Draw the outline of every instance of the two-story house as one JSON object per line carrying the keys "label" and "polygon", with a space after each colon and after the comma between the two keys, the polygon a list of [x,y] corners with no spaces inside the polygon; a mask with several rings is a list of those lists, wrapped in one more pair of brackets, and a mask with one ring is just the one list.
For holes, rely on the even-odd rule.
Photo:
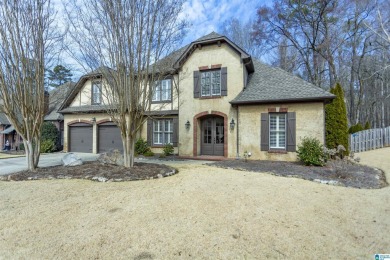
{"label": "two-story house", "polygon": [[[266,65],[254,59],[242,49],[226,37],[213,32],[170,54],[159,62],[169,62],[174,73],[155,84],[151,111],[146,114],[149,118],[140,131],[140,136],[146,139],[154,152],[159,153],[165,143],[172,143],[177,154],[184,157],[218,156],[228,158],[242,157],[244,152],[251,152],[251,159],[296,160],[296,149],[304,136],[315,137],[323,143],[325,133],[324,112],[324,103],[333,99],[333,95],[283,70]],[[81,77],[74,89],[63,104],[59,111],[64,115],[64,151],[71,151],[101,153],[113,148],[123,150],[119,130],[106,113],[101,105],[100,80],[101,76],[97,70]]]}

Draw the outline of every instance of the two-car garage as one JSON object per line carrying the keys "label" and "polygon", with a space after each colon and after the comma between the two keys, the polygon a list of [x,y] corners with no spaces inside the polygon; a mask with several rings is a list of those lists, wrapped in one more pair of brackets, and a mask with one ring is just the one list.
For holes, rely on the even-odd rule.
{"label": "two-car garage", "polygon": [[[93,125],[86,123],[81,122],[69,125],[69,152],[74,152],[93,153],[93,139],[94,137],[93,132],[94,130]],[[101,124],[96,125],[97,129],[97,152],[100,153],[108,152],[111,149],[117,149],[122,152],[123,150],[122,142],[119,128],[112,122],[106,122]]]}

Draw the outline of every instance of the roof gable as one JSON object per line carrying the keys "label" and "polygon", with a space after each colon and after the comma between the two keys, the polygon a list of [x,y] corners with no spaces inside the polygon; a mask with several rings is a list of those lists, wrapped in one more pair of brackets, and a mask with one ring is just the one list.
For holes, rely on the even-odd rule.
{"label": "roof gable", "polygon": [[102,77],[102,70],[111,70],[110,68],[106,67],[99,67],[99,68],[91,72],[86,74],[81,77],[80,78],[73,88],[68,94],[65,100],[59,108],[58,111],[60,111],[69,106],[80,91],[84,86],[84,85],[88,80]]}
{"label": "roof gable", "polygon": [[229,39],[225,36],[220,35],[214,32],[211,33],[200,38],[194,41],[190,44],[186,46],[186,47],[178,56],[176,60],[173,64],[173,67],[176,69],[180,68],[188,58],[194,51],[197,48],[201,48],[202,46],[214,44],[220,44],[225,43],[240,55],[240,57],[243,61],[249,73],[254,71],[252,60],[250,55]]}

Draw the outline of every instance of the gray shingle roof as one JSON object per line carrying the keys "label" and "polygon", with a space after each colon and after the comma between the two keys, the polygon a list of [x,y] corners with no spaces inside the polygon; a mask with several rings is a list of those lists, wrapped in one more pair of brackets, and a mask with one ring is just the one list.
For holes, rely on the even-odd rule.
{"label": "gray shingle roof", "polygon": [[49,101],[49,113],[45,116],[44,120],[47,121],[56,121],[63,120],[63,115],[57,112],[59,109],[61,105],[67,96],[72,90],[74,88],[75,84],[74,82],[68,82],[58,87],[50,92]]}
{"label": "gray shingle roof", "polygon": [[158,66],[158,67],[162,67],[166,69],[169,68],[173,68],[173,66],[178,59],[183,55],[183,53],[187,51],[190,46],[194,43],[211,40],[214,39],[224,37],[218,33],[212,32],[208,34],[197,39],[191,43],[186,45],[178,50],[174,51],[165,57],[161,59],[154,64]]}
{"label": "gray shingle roof", "polygon": [[279,68],[275,68],[265,64],[257,60],[253,59],[255,72],[249,75],[248,79],[248,83],[245,89],[235,98],[230,102],[233,104],[254,104],[278,102],[319,100],[334,99],[334,95],[306,81]]}
{"label": "gray shingle roof", "polygon": [[0,125],[10,125],[10,123],[5,114],[6,113],[0,113]]}
{"label": "gray shingle roof", "polygon": [[223,37],[223,36],[213,31],[213,32],[210,33],[206,35],[201,37],[194,41],[194,42],[205,41],[217,38]]}
{"label": "gray shingle roof", "polygon": [[65,114],[83,112],[90,112],[88,113],[95,112],[102,112],[107,111],[108,108],[109,110],[109,106],[105,105],[83,105],[85,106],[80,106],[68,107],[62,110],[61,109],[61,113]]}

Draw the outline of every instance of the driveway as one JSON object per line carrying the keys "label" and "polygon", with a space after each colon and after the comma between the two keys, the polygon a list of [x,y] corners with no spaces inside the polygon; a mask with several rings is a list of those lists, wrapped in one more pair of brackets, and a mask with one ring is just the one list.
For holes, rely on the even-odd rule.
{"label": "driveway", "polygon": [[[19,157],[15,158],[1,159],[0,162],[0,175],[4,175],[20,171],[27,169],[27,163],[25,157]],[[62,164],[61,159],[67,153],[54,153],[50,154],[41,154],[40,159],[38,166],[41,167],[46,167],[60,165]],[[98,154],[84,153],[75,153],[84,161],[93,161],[97,159],[99,155]]]}

